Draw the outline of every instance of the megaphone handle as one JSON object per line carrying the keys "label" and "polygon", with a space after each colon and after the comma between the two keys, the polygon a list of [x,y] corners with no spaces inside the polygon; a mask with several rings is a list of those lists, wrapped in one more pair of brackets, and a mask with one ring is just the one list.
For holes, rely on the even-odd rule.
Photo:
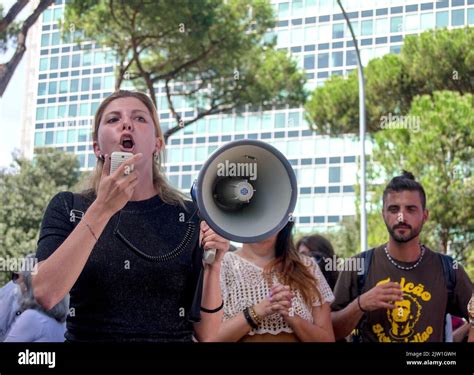
{"label": "megaphone handle", "polygon": [[204,252],[203,256],[204,262],[208,264],[212,264],[214,262],[216,254],[216,249],[205,249]]}

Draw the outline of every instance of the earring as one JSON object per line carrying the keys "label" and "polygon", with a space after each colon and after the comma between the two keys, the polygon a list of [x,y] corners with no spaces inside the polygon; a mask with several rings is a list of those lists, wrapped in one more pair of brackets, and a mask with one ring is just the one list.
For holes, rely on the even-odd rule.
{"label": "earring", "polygon": [[159,162],[159,153],[158,155],[155,151],[153,154],[153,157],[155,162]]}

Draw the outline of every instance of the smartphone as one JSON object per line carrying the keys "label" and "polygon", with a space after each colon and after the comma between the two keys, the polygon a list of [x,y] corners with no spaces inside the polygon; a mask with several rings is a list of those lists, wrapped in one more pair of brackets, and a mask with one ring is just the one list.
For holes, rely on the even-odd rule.
{"label": "smartphone", "polygon": [[[122,163],[134,156],[133,153],[125,152],[113,152],[111,155],[111,159],[110,174],[113,174],[119,167]],[[130,165],[130,168],[129,173],[133,172],[134,165]]]}

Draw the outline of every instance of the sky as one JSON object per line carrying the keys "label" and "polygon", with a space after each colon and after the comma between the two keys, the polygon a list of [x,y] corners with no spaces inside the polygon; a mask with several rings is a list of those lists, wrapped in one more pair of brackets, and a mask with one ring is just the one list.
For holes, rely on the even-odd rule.
{"label": "sky", "polygon": [[[25,96],[25,61],[24,56],[9,84],[4,94],[0,99],[0,168],[7,167],[12,163],[11,153],[15,150],[20,148],[20,142],[22,119],[23,104]],[[0,54],[0,63],[7,62],[15,50],[11,49],[4,54]],[[0,0],[4,8],[4,13],[8,10],[14,2],[14,0]],[[30,12],[27,5],[20,15],[20,19],[24,19]],[[29,33],[28,37],[32,36]]]}

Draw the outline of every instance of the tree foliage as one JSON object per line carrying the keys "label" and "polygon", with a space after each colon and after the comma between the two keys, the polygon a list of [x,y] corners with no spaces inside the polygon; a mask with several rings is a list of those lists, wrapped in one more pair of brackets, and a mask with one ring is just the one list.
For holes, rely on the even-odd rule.
{"label": "tree foliage", "polygon": [[[40,225],[44,211],[49,201],[56,192],[70,190],[79,181],[79,165],[76,156],[51,149],[37,149],[35,159],[31,161],[19,155],[14,155],[12,169],[0,171],[0,234],[0,257],[4,259],[21,257],[35,251]],[[8,274],[0,271],[0,285],[7,281]]]}
{"label": "tree foliage", "polygon": [[[455,91],[461,94],[474,92],[474,28],[428,31],[418,36],[408,36],[405,40],[400,55],[388,54],[370,61],[364,69],[366,88],[367,131],[373,133],[382,130],[381,122],[384,116],[394,115],[395,116],[406,115],[410,109],[412,100],[418,95],[431,95],[438,90],[446,90]],[[359,100],[357,71],[353,70],[346,79],[339,77],[332,77],[326,81],[325,85],[316,89],[306,104],[307,119],[313,129],[319,133],[336,135],[350,133],[359,133],[359,117],[358,104]]]}
{"label": "tree foliage", "polygon": [[[161,103],[157,103],[156,88],[161,85],[167,99],[165,105],[176,120],[176,125],[166,132],[165,138],[205,116],[228,111],[250,104],[255,106],[276,104],[280,105],[301,106],[307,97],[304,88],[304,75],[286,53],[275,50],[275,40],[268,38],[267,31],[275,25],[272,7],[267,0],[179,0],[154,2],[145,0],[119,1],[115,0],[74,0],[66,7],[66,22],[63,29],[67,32],[72,30],[84,40],[91,39],[113,50],[118,60],[116,88],[121,87],[125,81],[140,89],[146,90],[158,107],[163,107]],[[177,100],[185,100],[188,107],[197,109],[194,117],[183,119],[176,105]]]}

